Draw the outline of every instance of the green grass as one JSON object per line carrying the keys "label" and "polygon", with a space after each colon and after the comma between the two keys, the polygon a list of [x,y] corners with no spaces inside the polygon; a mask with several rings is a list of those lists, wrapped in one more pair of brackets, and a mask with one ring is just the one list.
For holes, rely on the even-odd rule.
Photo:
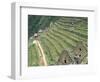
{"label": "green grass", "polygon": [[28,49],[28,55],[29,53],[28,58],[28,65],[31,66],[38,66],[39,64],[39,56],[37,48],[36,50],[36,45],[31,45]]}
{"label": "green grass", "polygon": [[[72,25],[72,22],[71,24],[72,19],[66,17],[62,17],[58,20],[54,20],[56,21],[49,23],[51,22],[47,23],[51,25],[46,25],[48,26],[47,29],[48,27],[48,32],[44,32],[40,34],[39,39],[41,45],[44,51],[48,65],[56,65],[56,64],[58,60],[59,56],[64,49],[68,50],[69,54],[72,58],[73,55],[72,52],[76,45],[79,41],[83,41],[87,46],[88,32],[87,24],[85,20],[86,19],[82,19],[75,17],[77,18],[72,20],[74,20]],[[37,46],[35,45],[31,45],[30,47],[29,45],[28,52],[28,65],[31,66],[38,66],[39,64],[39,54],[37,48]],[[84,63],[88,62],[86,58],[86,57],[84,58],[82,63],[84,64]],[[45,19],[44,17],[42,20],[41,18],[41,23],[43,19],[44,21]],[[85,52],[84,54],[86,54]]]}
{"label": "green grass", "polygon": [[56,63],[55,62],[54,60],[55,60],[52,54],[51,55],[52,52],[50,46],[46,44],[45,40],[46,39],[42,38],[40,40],[43,50],[44,48],[44,52],[46,55],[45,54],[47,62],[49,65]]}

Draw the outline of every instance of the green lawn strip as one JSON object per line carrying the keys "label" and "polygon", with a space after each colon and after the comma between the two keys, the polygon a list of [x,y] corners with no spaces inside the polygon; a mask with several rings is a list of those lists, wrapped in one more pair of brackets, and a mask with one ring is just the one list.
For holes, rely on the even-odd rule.
{"label": "green lawn strip", "polygon": [[78,23],[82,23],[79,21],[69,21],[67,20],[63,21],[65,20],[61,21],[57,20],[59,21],[55,21],[61,25],[65,26],[64,27],[68,26],[69,27],[73,27],[71,26],[76,27],[81,25]]}
{"label": "green lawn strip", "polygon": [[58,24],[64,27],[65,28],[69,28],[73,27],[75,30],[79,30],[85,32],[87,32],[88,29],[86,25],[86,27],[78,25],[79,24],[76,25],[75,23],[74,25],[70,24],[66,23],[68,24],[63,24],[60,22],[55,22]]}
{"label": "green lawn strip", "polygon": [[62,17],[58,20],[62,22],[72,21],[72,19],[68,17]]}
{"label": "green lawn strip", "polygon": [[66,49],[71,50],[72,47],[74,47],[72,44],[68,43],[69,42],[65,40],[65,38],[58,34],[52,31],[50,31],[50,35],[51,34],[59,39],[60,42],[61,40],[61,43],[64,47]]}
{"label": "green lawn strip", "polygon": [[63,30],[62,28],[55,25],[54,31],[55,30],[57,30],[60,34],[63,33],[61,34],[67,37],[70,36],[68,37],[76,42],[78,41],[83,37],[79,37],[79,36],[67,31]]}
{"label": "green lawn strip", "polygon": [[[53,44],[52,46],[52,44],[46,37],[45,42],[46,44],[50,44],[48,45],[52,56],[54,58],[53,62],[54,60],[55,64],[58,59],[58,57],[59,53],[58,55],[57,50],[54,46]],[[50,61],[50,63],[51,63],[51,62]]]}
{"label": "green lawn strip", "polygon": [[53,30],[54,31],[64,36],[68,39],[69,39],[75,43],[79,41],[80,40],[72,36],[66,32],[61,30],[58,28],[54,27]]}
{"label": "green lawn strip", "polygon": [[[51,35],[49,34],[48,33],[48,38],[50,38],[55,45],[55,46],[59,53],[60,53],[65,49],[61,43],[58,44],[58,41],[56,41],[53,39],[51,39]],[[50,36],[49,37],[49,35],[50,35]]]}
{"label": "green lawn strip", "polygon": [[58,54],[61,52],[58,50],[59,48],[58,44],[59,45],[56,41],[55,43],[50,37],[48,37],[45,33],[44,36],[46,39],[47,40],[53,45],[51,46],[54,46],[57,53]]}
{"label": "green lawn strip", "polygon": [[58,42],[59,40],[65,50],[66,48],[67,46],[67,49],[71,50],[71,47],[75,47],[73,45],[67,42],[65,37],[61,36],[59,33],[55,32],[54,31],[55,26],[53,25],[55,24],[51,23],[49,32],[47,33],[51,33],[49,34],[57,38],[55,39],[58,39]]}
{"label": "green lawn strip", "polygon": [[[71,39],[72,41],[77,42],[80,40],[78,37],[74,37],[76,36],[63,30],[61,30],[58,28],[54,28],[54,31],[57,32],[62,35],[66,37],[67,38]],[[83,41],[87,42],[87,39],[84,40],[83,38]]]}
{"label": "green lawn strip", "polygon": [[52,53],[48,44],[45,43],[45,39],[41,37],[40,42],[45,54],[48,65],[54,64],[55,63],[54,58],[52,55]]}
{"label": "green lawn strip", "polygon": [[60,41],[58,40],[60,39],[52,35],[48,32],[48,37],[52,39],[53,41],[54,42],[58,44],[60,50],[63,50],[64,48]]}
{"label": "green lawn strip", "polygon": [[52,32],[54,32],[56,36],[60,36],[58,37],[62,39],[60,40],[62,40],[71,47],[74,47],[75,46],[75,42],[74,42],[71,40],[62,35],[56,31],[52,30]]}
{"label": "green lawn strip", "polygon": [[83,28],[80,30],[85,30],[89,27],[86,27],[89,25],[82,22],[78,23],[71,24],[73,23],[69,22],[71,23],[65,22],[67,23],[63,22],[62,22],[58,20],[58,21],[55,22],[57,23],[64,27],[69,27],[67,28],[72,27],[78,28],[76,27],[81,28]]}
{"label": "green lawn strip", "polygon": [[76,46],[73,44],[77,43],[73,41],[67,37],[67,39],[65,36],[58,32],[60,30],[58,29],[55,31],[54,28],[55,30],[55,25],[53,25],[52,28],[51,32],[54,34],[55,33],[55,35],[59,36],[62,40],[71,46]]}
{"label": "green lawn strip", "polygon": [[55,28],[54,31],[56,31],[60,34],[66,37],[66,38],[71,40],[76,43],[77,42],[80,40],[76,38],[68,34],[68,33],[58,29],[59,28]]}
{"label": "green lawn strip", "polygon": [[32,47],[28,48],[28,66],[32,66],[32,52],[31,48]]}
{"label": "green lawn strip", "polygon": [[46,46],[47,44],[51,53],[52,57],[54,57],[55,61],[57,61],[60,50],[59,52],[56,47],[55,46],[55,45],[50,38],[47,37],[49,36],[43,35],[45,37],[41,37],[44,38]]}
{"label": "green lawn strip", "polygon": [[83,37],[86,38],[88,37],[87,32],[83,32],[78,30],[73,29],[71,30],[67,28],[64,28],[64,30],[71,32],[75,34]]}
{"label": "green lawn strip", "polygon": [[68,26],[66,27],[70,27],[74,26],[75,27],[79,25],[73,24],[71,23],[73,22],[65,22],[57,21],[56,23],[60,24],[60,25],[64,27]]}
{"label": "green lawn strip", "polygon": [[67,49],[65,48],[67,47],[64,39],[63,41],[61,37],[60,39],[60,37],[56,35],[56,33],[51,32],[53,31],[48,31],[50,32],[48,33],[54,37],[56,37],[57,41],[58,39],[60,43],[63,47],[63,49]]}
{"label": "green lawn strip", "polygon": [[36,45],[35,44],[31,46],[30,47],[28,50],[28,58],[29,66],[38,66],[39,64],[38,65],[39,59],[39,55],[37,50],[36,49]]}
{"label": "green lawn strip", "polygon": [[69,38],[63,35],[57,31],[53,30],[55,33],[56,31],[56,35],[57,33],[61,38],[62,36],[62,39],[66,40],[66,42],[73,45],[74,46],[76,45],[74,45],[76,42]]}
{"label": "green lawn strip", "polygon": [[82,19],[84,18],[80,18],[76,17],[78,18],[74,17],[62,17],[58,20],[61,22],[65,22],[64,23],[68,22],[72,22],[78,24],[76,23],[81,23],[82,22],[83,23],[87,23],[87,20]]}
{"label": "green lawn strip", "polygon": [[71,32],[65,30],[57,27],[57,28],[54,29],[59,29],[59,33],[60,32],[68,36],[74,40],[75,41],[81,41],[79,40],[87,42],[87,38],[84,38]]}
{"label": "green lawn strip", "polygon": [[51,23],[49,29],[49,30],[46,34],[52,41],[53,39],[53,41],[56,45],[58,47],[59,51],[61,51],[65,49],[63,45],[61,43],[63,42],[59,40],[60,39],[56,37],[51,34],[50,31],[51,31],[53,26],[52,27],[53,23]]}
{"label": "green lawn strip", "polygon": [[83,36],[85,35],[83,35],[79,32],[74,32],[72,29],[72,31],[67,28],[66,30],[63,26],[58,25],[60,24],[55,23],[56,27],[60,29],[58,30],[64,30],[62,31],[69,32],[71,34],[72,34],[78,38],[82,39],[83,40],[87,39],[87,35]]}
{"label": "green lawn strip", "polygon": [[75,29],[74,25],[73,27],[68,26],[70,27],[61,25],[59,23],[55,23],[58,24],[60,26],[65,30],[67,30],[77,34],[79,34],[84,37],[87,37],[87,31],[79,30],[80,29]]}
{"label": "green lawn strip", "polygon": [[82,26],[78,26],[74,28],[77,30],[80,30],[86,32],[88,32],[88,28],[83,28]]}
{"label": "green lawn strip", "polygon": [[59,24],[59,25],[67,28],[74,27],[75,28],[80,27],[84,29],[87,29],[87,25],[86,24],[84,28],[84,23],[82,27],[81,23],[79,24],[68,23],[60,22],[59,20],[57,21],[55,23]]}

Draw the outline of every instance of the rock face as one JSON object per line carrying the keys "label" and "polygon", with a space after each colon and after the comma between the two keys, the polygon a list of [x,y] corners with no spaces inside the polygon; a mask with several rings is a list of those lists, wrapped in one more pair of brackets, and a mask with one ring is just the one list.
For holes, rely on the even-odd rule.
{"label": "rock face", "polygon": [[74,48],[72,52],[72,57],[71,55],[67,50],[63,50],[61,54],[59,56],[57,64],[59,65],[63,65],[74,64],[88,64],[88,59],[87,54],[88,56],[87,52],[87,48],[84,44],[84,43],[80,41],[81,42],[78,42],[75,48]]}
{"label": "rock face", "polygon": [[[82,43],[84,42],[78,42],[76,46],[73,50],[74,57],[75,63],[76,64],[81,64],[83,61],[84,64],[85,60],[84,63],[83,60],[87,58],[87,47]],[[87,64],[87,63],[86,62],[86,64]]]}
{"label": "rock face", "polygon": [[69,55],[68,51],[67,50],[63,50],[59,57],[57,64],[59,65],[63,65],[72,64],[73,62],[70,56]]}

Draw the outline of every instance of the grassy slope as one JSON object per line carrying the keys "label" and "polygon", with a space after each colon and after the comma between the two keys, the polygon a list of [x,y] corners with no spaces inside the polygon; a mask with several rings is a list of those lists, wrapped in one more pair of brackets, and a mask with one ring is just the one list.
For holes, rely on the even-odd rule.
{"label": "grassy slope", "polygon": [[[70,20],[68,23],[68,19],[63,17],[64,18],[60,18],[62,19],[56,21],[55,23],[51,23],[48,28],[49,28],[47,34],[46,32],[42,33],[41,33],[40,37],[40,41],[46,55],[46,58],[49,66],[50,65],[56,64],[60,53],[61,53],[63,49],[67,49],[70,53],[72,50],[74,46],[75,48],[75,44],[76,45],[78,41],[85,41],[83,42],[87,43],[87,30],[88,30],[85,22],[81,20],[81,22],[77,23],[76,23],[72,26],[75,28],[71,28]],[[28,65],[31,66],[37,66],[38,64],[38,50],[37,52],[36,47],[37,46],[33,45],[31,46],[30,46],[28,50],[29,54],[29,61]],[[85,60],[85,63],[87,61],[85,58],[84,61],[82,62],[83,64]]]}

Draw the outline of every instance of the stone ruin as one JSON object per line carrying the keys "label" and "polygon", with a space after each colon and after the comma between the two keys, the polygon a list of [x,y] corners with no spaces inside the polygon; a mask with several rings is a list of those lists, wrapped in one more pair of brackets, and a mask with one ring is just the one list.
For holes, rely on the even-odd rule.
{"label": "stone ruin", "polygon": [[[72,56],[68,51],[69,50],[63,50],[59,56],[57,64],[60,65],[74,64],[83,64],[81,63],[86,64],[88,63],[87,54],[88,56],[87,52],[87,48],[84,43],[80,41],[81,42],[78,42],[75,48],[73,48],[72,54],[73,52]],[[84,62],[84,60],[85,60],[85,61]]]}

